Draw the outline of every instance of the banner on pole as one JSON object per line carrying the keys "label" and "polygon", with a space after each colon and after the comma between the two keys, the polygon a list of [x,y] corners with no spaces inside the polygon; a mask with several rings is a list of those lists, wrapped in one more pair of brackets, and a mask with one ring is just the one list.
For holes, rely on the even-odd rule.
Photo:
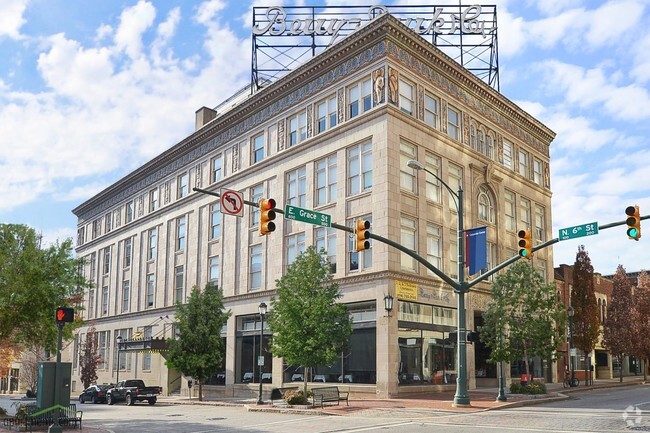
{"label": "banner on pole", "polygon": [[465,230],[466,260],[466,264],[469,268],[469,275],[475,274],[487,268],[487,243],[486,226]]}

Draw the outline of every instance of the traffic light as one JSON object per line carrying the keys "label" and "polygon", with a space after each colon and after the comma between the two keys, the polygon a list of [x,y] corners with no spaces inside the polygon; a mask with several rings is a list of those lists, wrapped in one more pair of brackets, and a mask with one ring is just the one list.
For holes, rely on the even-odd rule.
{"label": "traffic light", "polygon": [[266,199],[262,198],[259,202],[260,216],[259,231],[260,235],[267,235],[273,232],[276,227],[274,222],[271,221],[275,219],[276,215],[274,210],[276,203],[274,199]]}
{"label": "traffic light", "polygon": [[69,323],[74,321],[74,309],[69,307],[58,307],[56,311],[56,321],[59,322]]}
{"label": "traffic light", "polygon": [[531,230],[521,230],[518,232],[519,242],[518,240],[519,252],[519,256],[529,259],[531,259],[533,254],[532,249]]}
{"label": "traffic light", "polygon": [[624,210],[627,216],[626,220],[627,228],[627,234],[630,239],[633,239],[638,241],[641,236],[640,218],[639,205],[635,206],[629,206]]}
{"label": "traffic light", "polygon": [[370,227],[370,222],[366,220],[357,220],[356,223],[356,250],[359,251],[366,250],[370,248],[370,243],[368,240],[370,237],[370,233],[368,230]]}

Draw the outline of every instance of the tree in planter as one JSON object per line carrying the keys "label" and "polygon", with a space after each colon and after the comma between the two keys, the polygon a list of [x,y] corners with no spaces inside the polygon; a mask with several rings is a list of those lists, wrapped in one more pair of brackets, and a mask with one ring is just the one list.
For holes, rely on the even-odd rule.
{"label": "tree in planter", "polygon": [[[573,270],[573,287],[571,293],[571,305],[574,309],[573,326],[573,345],[587,355],[591,353],[597,343],[600,332],[599,310],[595,294],[594,281],[593,274],[594,270],[589,257],[582,244],[578,250]],[[585,378],[588,377],[587,367],[585,363]]]}
{"label": "tree in planter", "polygon": [[492,285],[492,297],[484,316],[484,324],[480,332],[480,339],[492,350],[488,362],[511,362],[523,358],[525,363],[526,375],[530,374],[528,359],[537,355],[545,359],[552,358],[564,342],[566,325],[566,307],[558,302],[554,285],[544,283],[540,274],[526,261],[520,260],[496,277]]}
{"label": "tree in planter", "polygon": [[648,363],[650,359],[650,323],[647,319],[650,315],[650,278],[646,272],[644,270],[639,274],[637,288],[634,295],[634,301],[635,319],[637,323],[638,329],[635,339],[634,355],[638,358],[644,360],[644,382],[647,381],[647,377]]}
{"label": "tree in planter", "polygon": [[225,347],[221,335],[221,331],[231,314],[230,310],[225,313],[223,302],[223,292],[209,282],[203,291],[198,287],[194,285],[187,304],[178,304],[178,309],[175,315],[175,323],[178,335],[176,339],[168,339],[168,358],[166,363],[168,367],[176,369],[198,381],[199,389],[199,401],[203,400],[202,386],[204,381],[216,373],[222,365],[222,360],[225,353]]}
{"label": "tree in planter", "polygon": [[89,329],[81,346],[81,353],[79,360],[81,375],[81,379],[84,389],[96,382],[98,377],[97,368],[101,360],[98,350],[98,344],[96,330],[92,325]]}
{"label": "tree in planter", "polygon": [[613,279],[613,288],[610,302],[607,311],[607,318],[604,325],[603,331],[603,346],[607,348],[613,356],[618,359],[621,366],[620,370],[619,381],[623,382],[623,360],[626,353],[628,354],[634,351],[634,339],[636,338],[634,314],[633,314],[631,285],[627,277],[626,271],[622,265],[619,265]]}
{"label": "tree in planter", "polygon": [[333,282],[330,265],[323,252],[319,253],[312,246],[298,256],[288,268],[286,274],[276,281],[277,295],[271,299],[271,311],[269,315],[269,326],[273,334],[271,349],[274,356],[281,357],[290,365],[302,365],[305,369],[303,376],[303,392],[307,394],[308,370],[319,365],[329,365],[336,361],[341,351],[347,342],[352,331],[350,318],[345,305],[337,302],[341,296],[338,285]]}

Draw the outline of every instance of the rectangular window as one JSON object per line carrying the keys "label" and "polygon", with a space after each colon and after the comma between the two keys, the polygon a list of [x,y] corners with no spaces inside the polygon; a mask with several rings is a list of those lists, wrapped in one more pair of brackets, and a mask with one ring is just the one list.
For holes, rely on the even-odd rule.
{"label": "rectangular window", "polygon": [[449,136],[459,141],[460,120],[460,116],[459,112],[450,106],[448,108],[448,114],[447,131]]}
{"label": "rectangular window", "polygon": [[412,115],[415,106],[414,101],[414,86],[411,84],[401,79],[399,81],[399,105],[401,110],[407,114]]}
{"label": "rectangular window", "polygon": [[[151,371],[151,353],[144,352],[142,356],[143,356],[142,360],[142,369],[145,371]],[[143,332],[143,340],[151,340],[153,335],[153,330],[152,326],[145,326]]]}
{"label": "rectangular window", "polygon": [[134,215],[134,203],[133,201],[126,203],[126,223],[133,221]]}
{"label": "rectangular window", "polygon": [[262,283],[262,245],[255,245],[250,248],[250,265],[249,284],[251,290],[257,290],[261,289]]}
{"label": "rectangular window", "polygon": [[457,233],[451,231],[450,236],[450,241],[448,254],[449,260],[449,264],[450,268],[448,274],[451,278],[458,278],[458,250]]}
{"label": "rectangular window", "polygon": [[92,224],[92,238],[93,240],[100,236],[101,232],[101,224],[100,220],[94,220]]}
{"label": "rectangular window", "polygon": [[176,219],[176,251],[180,251],[185,249],[186,239],[186,216],[182,216]]}
{"label": "rectangular window", "polygon": [[220,238],[221,234],[221,226],[222,216],[220,210],[220,202],[215,202],[210,207],[210,240],[216,240]]}
{"label": "rectangular window", "polygon": [[96,277],[97,256],[97,255],[94,251],[90,256],[90,276],[93,281]]}
{"label": "rectangular window", "polygon": [[105,215],[105,233],[109,233],[112,229],[112,213],[109,213]]}
{"label": "rectangular window", "polygon": [[348,161],[348,195],[354,195],[372,188],[372,168],[373,164],[372,155],[372,146],[371,142],[349,148],[347,153]]}
{"label": "rectangular window", "polygon": [[[401,245],[417,253],[417,239],[416,222],[414,219],[402,216],[400,219],[401,225],[400,234],[401,232]],[[400,255],[401,259],[401,266],[403,270],[412,271],[416,271],[417,269],[415,258],[403,253]]]}
{"label": "rectangular window", "polygon": [[95,290],[91,288],[90,290],[89,288],[89,294],[88,313],[88,318],[91,319],[95,317]]}
{"label": "rectangular window", "polygon": [[529,229],[531,226],[531,204],[530,200],[524,198],[520,198],[520,215],[521,221],[524,226],[519,229]]}
{"label": "rectangular window", "polygon": [[253,164],[259,162],[263,160],[265,156],[265,145],[264,134],[262,133],[252,138],[251,143],[251,151],[252,159],[251,163]]}
{"label": "rectangular window", "polygon": [[152,212],[158,209],[159,205],[159,192],[158,187],[154,189],[150,190],[149,196],[150,212]]}
{"label": "rectangular window", "polygon": [[306,116],[306,112],[302,112],[297,114],[289,119],[288,138],[288,143],[289,147],[297,144],[303,141],[307,138],[306,133],[306,125],[307,121]]}
{"label": "rectangular window", "polygon": [[132,252],[132,240],[131,238],[127,238],[124,242],[124,267],[127,268],[131,266]]}
{"label": "rectangular window", "polygon": [[537,257],[535,261],[536,264],[536,268],[542,278],[542,280],[545,284],[547,282],[546,261],[538,258]]}
{"label": "rectangular window", "polygon": [[326,251],[327,259],[330,265],[330,272],[334,274],[336,271],[336,229],[330,228],[320,227],[315,230],[315,246],[318,253],[322,250]]}
{"label": "rectangular window", "polygon": [[155,279],[154,274],[150,273],[151,274],[147,274],[146,305],[147,308],[150,308],[154,306]]}
{"label": "rectangular window", "polygon": [[533,160],[533,175],[534,175],[533,179],[536,184],[541,185],[542,185],[542,163],[539,159],[535,158]]}
{"label": "rectangular window", "polygon": [[189,177],[187,173],[185,173],[177,177],[177,198],[179,199],[184,197],[188,195],[189,191]]}
{"label": "rectangular window", "polygon": [[219,155],[211,159],[211,182],[215,182],[219,181],[222,177],[222,157],[223,156]]}
{"label": "rectangular window", "polygon": [[545,211],[543,207],[536,205],[535,208],[535,242],[540,243],[545,241]]}
{"label": "rectangular window", "polygon": [[430,172],[440,177],[440,158],[428,152],[425,155],[425,168],[429,171],[425,172],[426,190],[426,198],[431,201],[439,203],[441,195],[441,184]]}
{"label": "rectangular window", "polygon": [[323,132],[333,127],[337,124],[337,100],[336,96],[334,96],[317,104],[316,110],[317,112],[317,129],[318,133]]}
{"label": "rectangular window", "polygon": [[[250,193],[251,201],[255,203],[259,203],[260,199],[263,198],[263,192],[264,192],[262,184],[254,186],[250,189]],[[250,227],[257,227],[259,223],[260,217],[259,218],[260,212],[259,207],[251,206],[251,211],[250,215],[251,215]]]}
{"label": "rectangular window", "polygon": [[306,206],[307,183],[306,176],[306,167],[302,167],[286,173],[286,177],[287,193],[286,204],[305,208]]}
{"label": "rectangular window", "polygon": [[506,230],[513,232],[517,231],[516,222],[516,209],[515,194],[512,192],[507,190],[504,192],[505,210],[505,224]]}
{"label": "rectangular window", "polygon": [[[427,226],[427,260],[435,267],[442,270],[441,263],[441,253],[442,249],[441,242],[441,227],[428,223]],[[428,271],[431,275],[434,272]]]}
{"label": "rectangular window", "polygon": [[318,206],[326,204],[336,200],[337,192],[337,164],[336,155],[333,155],[316,161],[316,184],[315,205]]}
{"label": "rectangular window", "polygon": [[220,257],[216,256],[209,259],[209,282],[215,285],[215,287],[219,287],[220,265]]}
{"label": "rectangular window", "polygon": [[371,109],[372,108],[371,87],[371,79],[369,79],[359,82],[348,88],[348,114],[350,119],[355,117]]}
{"label": "rectangular window", "polygon": [[184,268],[181,264],[181,266],[175,266],[175,303],[183,303],[184,299]]}
{"label": "rectangular window", "polygon": [[449,193],[449,207],[453,210],[457,210],[457,199],[455,195],[459,188],[462,184],[462,177],[463,175],[461,167],[455,165],[450,163],[449,166],[449,175],[448,184],[452,191],[454,191],[454,194]]}
{"label": "rectangular window", "polygon": [[123,280],[122,293],[122,312],[128,312],[129,310],[130,292],[130,281],[126,280],[124,282]]}
{"label": "rectangular window", "polygon": [[528,178],[529,176],[528,156],[527,152],[523,151],[524,150],[519,150],[518,155],[518,173]]}
{"label": "rectangular window", "polygon": [[108,348],[109,335],[109,331],[101,331],[97,333],[97,339],[99,351],[99,358],[98,370],[104,370],[108,369],[108,362],[107,355],[109,347]]}
{"label": "rectangular window", "polygon": [[[358,252],[356,249],[356,238],[353,234],[347,235],[348,243],[349,265],[349,271],[355,271],[372,268],[372,247],[373,241],[369,238],[370,245],[369,249]],[[356,221],[361,220],[369,221],[372,225],[372,216],[367,215],[348,221],[348,226],[353,229],[355,228]]]}
{"label": "rectangular window", "polygon": [[503,143],[503,165],[511,169],[513,168],[512,161],[512,156],[513,156],[511,143],[508,142],[504,140]]}
{"label": "rectangular window", "polygon": [[400,144],[400,162],[399,166],[400,172],[400,185],[402,189],[413,193],[417,193],[417,183],[416,170],[407,166],[407,161],[417,159],[417,148],[411,144],[401,141]]}
{"label": "rectangular window", "polygon": [[298,255],[305,251],[305,234],[303,233],[292,235],[286,237],[287,245],[286,249],[287,253],[287,266],[291,265],[294,262]]}
{"label": "rectangular window", "polygon": [[108,286],[104,286],[102,290],[102,316],[104,316],[108,314],[109,308],[109,290]]}
{"label": "rectangular window", "polygon": [[438,100],[433,96],[427,92],[424,97],[424,121],[432,127],[437,128],[438,126]]}
{"label": "rectangular window", "polygon": [[152,260],[156,258],[157,240],[157,228],[154,228],[149,230],[148,235],[149,241],[148,248],[148,252],[147,256],[148,260]]}
{"label": "rectangular window", "polygon": [[77,231],[77,246],[80,246],[84,244],[85,242],[85,227],[79,227]]}
{"label": "rectangular window", "polygon": [[109,274],[110,270],[111,258],[111,247],[109,246],[104,249],[104,267],[103,271],[104,275],[105,275]]}

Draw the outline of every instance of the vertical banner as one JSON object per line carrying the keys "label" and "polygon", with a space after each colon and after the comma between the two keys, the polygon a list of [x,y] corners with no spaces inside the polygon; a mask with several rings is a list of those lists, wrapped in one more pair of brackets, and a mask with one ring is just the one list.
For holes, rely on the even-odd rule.
{"label": "vertical banner", "polygon": [[487,268],[487,245],[486,226],[465,230],[466,264],[469,268],[469,275],[473,275]]}

